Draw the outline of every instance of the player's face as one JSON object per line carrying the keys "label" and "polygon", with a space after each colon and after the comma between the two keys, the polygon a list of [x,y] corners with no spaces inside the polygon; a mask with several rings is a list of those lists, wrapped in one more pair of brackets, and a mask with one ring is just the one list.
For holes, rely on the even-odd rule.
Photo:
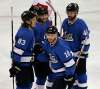
{"label": "player's face", "polygon": [[78,13],[75,11],[68,11],[67,14],[69,20],[72,21],[75,19]]}
{"label": "player's face", "polygon": [[46,34],[47,39],[49,43],[53,44],[56,40],[57,38],[57,34]]}
{"label": "player's face", "polygon": [[31,28],[35,26],[36,22],[36,17],[33,18],[25,22],[29,25],[30,29]]}
{"label": "player's face", "polygon": [[34,27],[36,23],[36,17],[35,17],[31,19],[31,27]]}
{"label": "player's face", "polygon": [[48,19],[48,14],[45,14],[38,17],[44,22],[46,22]]}

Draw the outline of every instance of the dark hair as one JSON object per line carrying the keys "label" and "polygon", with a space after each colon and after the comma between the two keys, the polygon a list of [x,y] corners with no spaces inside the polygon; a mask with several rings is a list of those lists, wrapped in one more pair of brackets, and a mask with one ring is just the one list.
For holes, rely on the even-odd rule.
{"label": "dark hair", "polygon": [[34,12],[30,11],[25,11],[21,14],[21,18],[23,22],[24,22],[28,21],[36,16],[36,14]]}
{"label": "dark hair", "polygon": [[77,3],[70,3],[66,8],[66,12],[71,11],[77,11],[78,12],[79,11],[79,7]]}

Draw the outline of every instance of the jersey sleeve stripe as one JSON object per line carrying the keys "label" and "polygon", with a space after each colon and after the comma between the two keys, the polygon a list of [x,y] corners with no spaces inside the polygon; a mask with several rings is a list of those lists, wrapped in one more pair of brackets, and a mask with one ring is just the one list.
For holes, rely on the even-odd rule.
{"label": "jersey sleeve stripe", "polygon": [[75,62],[72,58],[71,60],[65,63],[64,62],[65,67],[70,67],[74,65],[75,63]]}
{"label": "jersey sleeve stripe", "polygon": [[78,81],[78,86],[82,88],[87,87],[87,83],[79,83]]}
{"label": "jersey sleeve stripe", "polygon": [[90,44],[90,40],[88,39],[86,39],[82,41],[81,44],[85,45],[89,45]]}
{"label": "jersey sleeve stripe", "polygon": [[14,52],[19,55],[21,55],[25,52],[23,50],[16,47],[14,47],[13,52]]}
{"label": "jersey sleeve stripe", "polygon": [[52,68],[51,67],[52,72],[56,73],[60,72],[64,72],[65,70],[65,68],[63,67],[61,68],[60,68],[56,70]]}
{"label": "jersey sleeve stripe", "polygon": [[21,57],[20,63],[21,62],[30,62],[32,57]]}
{"label": "jersey sleeve stripe", "polygon": [[46,86],[51,87],[53,86],[53,82],[51,82],[47,81],[46,84]]}
{"label": "jersey sleeve stripe", "polygon": [[74,86],[77,85],[82,88],[87,87],[87,83],[79,83],[78,80],[75,80],[75,83],[73,84]]}

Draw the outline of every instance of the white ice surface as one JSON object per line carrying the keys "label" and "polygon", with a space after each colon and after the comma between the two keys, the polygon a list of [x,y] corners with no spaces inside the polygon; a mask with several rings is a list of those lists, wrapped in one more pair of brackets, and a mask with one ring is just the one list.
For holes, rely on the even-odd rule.
{"label": "white ice surface", "polygon": [[[89,27],[90,31],[91,29],[90,42],[91,42],[90,53],[89,53],[90,55],[88,59],[87,65],[88,75],[88,89],[100,89],[100,1],[98,0],[52,0],[54,6],[61,16],[62,20],[66,17],[65,10],[66,5],[70,2],[75,2],[79,3],[80,9],[79,17],[83,18],[87,23]],[[12,89],[12,79],[9,78],[9,74],[8,70],[10,67],[11,59],[10,59],[11,41],[11,20],[9,16],[11,15],[10,12],[10,7],[13,6],[14,8],[14,12],[13,12],[15,17],[14,18],[14,34],[15,34],[17,30],[20,25],[21,21],[20,22],[20,17],[19,17],[21,13],[25,10],[27,10],[30,6],[32,2],[31,0],[0,0],[0,89]],[[59,21],[59,17],[58,20],[58,27],[60,27]]]}

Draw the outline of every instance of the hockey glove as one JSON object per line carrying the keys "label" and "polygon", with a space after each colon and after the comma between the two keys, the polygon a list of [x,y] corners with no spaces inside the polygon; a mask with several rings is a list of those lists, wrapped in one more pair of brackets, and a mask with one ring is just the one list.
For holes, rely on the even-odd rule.
{"label": "hockey glove", "polygon": [[77,59],[76,64],[77,66],[79,61],[79,60],[84,59],[86,59],[88,56],[88,54],[84,54],[83,52],[80,52]]}
{"label": "hockey glove", "polygon": [[88,57],[88,54],[85,54],[82,52],[81,51],[80,58],[82,57],[83,59]]}
{"label": "hockey glove", "polygon": [[83,59],[87,58],[88,57],[88,53],[86,54],[83,52],[79,52],[77,55],[78,59],[82,58]]}
{"label": "hockey glove", "polygon": [[34,47],[34,52],[35,54],[39,54],[43,52],[43,50],[40,44],[38,43],[36,43]]}
{"label": "hockey glove", "polygon": [[10,74],[10,77],[14,77],[15,75],[21,71],[21,70],[18,66],[12,65],[12,66],[9,70]]}
{"label": "hockey glove", "polygon": [[63,79],[66,81],[66,82],[68,86],[68,89],[72,89],[70,88],[72,87],[74,82],[75,82],[75,80],[73,76],[68,76]]}
{"label": "hockey glove", "polygon": [[70,82],[68,81],[72,81],[74,79],[73,76],[70,75],[70,76],[65,77],[64,80]]}

